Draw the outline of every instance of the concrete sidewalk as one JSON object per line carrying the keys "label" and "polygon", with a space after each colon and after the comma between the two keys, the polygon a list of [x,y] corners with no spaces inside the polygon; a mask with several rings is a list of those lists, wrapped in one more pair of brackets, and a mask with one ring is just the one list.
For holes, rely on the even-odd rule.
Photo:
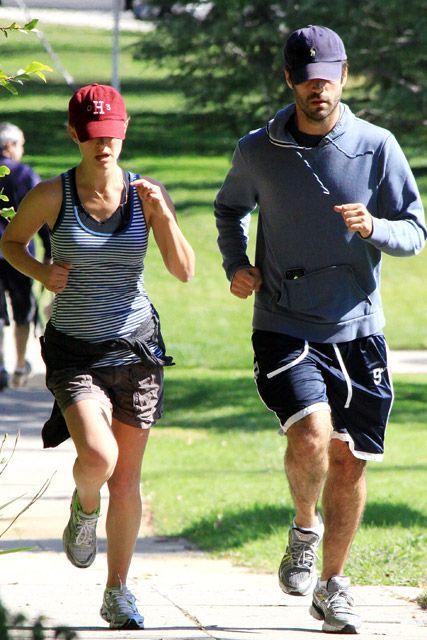
{"label": "concrete sidewalk", "polygon": [[[105,519],[101,517],[99,532],[100,551],[93,565],[86,570],[75,569],[67,560],[62,550],[61,535],[69,515],[69,501],[73,486],[71,471],[74,454],[70,440],[56,449],[41,450],[40,427],[51,411],[51,395],[44,389],[43,368],[37,349],[37,343],[32,342],[30,355],[35,373],[26,389],[8,389],[0,394],[0,434],[8,432],[7,451],[11,450],[18,429],[21,433],[14,456],[0,479],[0,505],[25,493],[24,497],[0,512],[0,531],[47,479],[51,478],[51,483],[43,497],[22,515],[0,542],[1,549],[31,546],[32,550],[2,556],[0,560],[0,600],[14,613],[24,613],[30,621],[42,613],[49,638],[53,638],[53,627],[58,624],[70,625],[82,640],[141,638],[153,640],[198,640],[207,639],[230,640],[281,640],[285,637],[318,640],[321,624],[309,616],[310,597],[296,598],[281,594],[275,575],[254,573],[225,561],[217,561],[194,549],[185,541],[154,537],[147,524],[143,523],[128,583],[136,595],[146,619],[146,631],[110,631],[99,615],[106,570],[105,541]],[[362,637],[371,640],[382,636],[397,640],[418,640],[427,637],[427,615],[412,601],[420,591],[414,588],[354,586],[355,601],[364,620]],[[29,624],[13,629],[13,638],[24,640],[30,636]],[[106,514],[106,493],[102,497],[102,513]]]}

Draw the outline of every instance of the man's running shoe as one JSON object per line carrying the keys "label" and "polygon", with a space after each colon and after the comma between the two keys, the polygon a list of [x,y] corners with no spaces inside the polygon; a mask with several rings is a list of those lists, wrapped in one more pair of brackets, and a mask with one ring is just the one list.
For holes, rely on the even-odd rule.
{"label": "man's running shoe", "polygon": [[100,612],[101,617],[108,622],[111,629],[124,629],[129,630],[144,629],[144,618],[137,609],[135,597],[124,584],[120,587],[116,587],[106,588],[104,592],[103,603]]}
{"label": "man's running shoe", "polygon": [[70,510],[71,512],[69,521],[63,533],[63,544],[65,553],[72,564],[79,568],[87,568],[92,564],[95,558],[97,549],[96,536],[96,527],[99,514],[99,508],[93,514],[87,514],[82,511],[78,498],[77,492],[75,489],[71,502]]}
{"label": "man's running shoe", "polygon": [[286,594],[303,596],[311,593],[316,585],[317,577],[316,565],[317,553],[317,549],[323,536],[323,523],[319,515],[319,524],[315,531],[302,530],[293,525],[289,531],[288,545],[280,565],[278,573],[280,587]]}
{"label": "man's running shoe", "polygon": [[325,587],[321,587],[318,583],[313,593],[313,600],[310,610],[310,614],[318,620],[323,620],[322,631],[330,633],[353,634],[358,634],[362,623],[360,616],[353,611],[354,602],[349,590],[350,586],[350,579],[343,576],[333,576],[328,581]]}
{"label": "man's running shoe", "polygon": [[32,371],[31,364],[26,360],[24,368],[17,368],[13,374],[11,383],[12,387],[16,388],[20,388],[25,387],[27,383]]}
{"label": "man's running shoe", "polygon": [[9,374],[4,368],[0,370],[0,392],[9,386]]}

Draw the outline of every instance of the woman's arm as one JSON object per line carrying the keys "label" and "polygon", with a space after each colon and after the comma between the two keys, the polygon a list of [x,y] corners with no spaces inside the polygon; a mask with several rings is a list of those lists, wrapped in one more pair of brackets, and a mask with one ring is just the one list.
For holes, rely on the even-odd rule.
{"label": "woman's arm", "polygon": [[143,177],[130,183],[136,187],[139,196],[144,206],[144,213],[148,226],[153,229],[154,237],[159,248],[165,265],[172,274],[183,282],[187,282],[194,276],[195,264],[195,256],[192,248],[178,226],[174,206],[168,192],[162,184],[150,178]]}
{"label": "woman's arm", "polygon": [[55,293],[62,291],[66,286],[71,265],[61,264],[44,264],[32,256],[27,249],[27,244],[45,223],[52,229],[59,214],[62,202],[62,186],[60,177],[40,183],[29,192],[22,201],[15,216],[8,224],[1,239],[1,249],[6,260],[19,271],[30,277],[39,281],[49,290]]}

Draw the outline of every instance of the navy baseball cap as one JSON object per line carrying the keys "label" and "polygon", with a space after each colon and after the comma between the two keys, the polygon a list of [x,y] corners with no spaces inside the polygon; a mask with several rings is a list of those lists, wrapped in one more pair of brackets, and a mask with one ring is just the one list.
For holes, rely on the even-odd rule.
{"label": "navy baseball cap", "polygon": [[294,31],[289,37],[284,48],[285,67],[291,71],[293,84],[299,84],[311,79],[318,78],[331,81],[340,80],[342,73],[342,63],[347,60],[346,52],[342,39],[332,30],[327,27],[312,25]]}

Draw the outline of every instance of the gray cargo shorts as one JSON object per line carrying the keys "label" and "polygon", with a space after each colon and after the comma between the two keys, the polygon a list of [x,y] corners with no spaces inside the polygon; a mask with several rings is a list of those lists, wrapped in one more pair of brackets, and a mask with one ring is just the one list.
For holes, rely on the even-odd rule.
{"label": "gray cargo shorts", "polygon": [[147,429],[154,425],[161,417],[163,410],[163,367],[149,368],[140,363],[128,364],[130,365],[83,368],[68,368],[52,372],[47,379],[47,386],[53,394],[62,412],[72,404],[85,399],[95,399],[109,407],[112,412],[112,416],[119,421],[134,427]]}

